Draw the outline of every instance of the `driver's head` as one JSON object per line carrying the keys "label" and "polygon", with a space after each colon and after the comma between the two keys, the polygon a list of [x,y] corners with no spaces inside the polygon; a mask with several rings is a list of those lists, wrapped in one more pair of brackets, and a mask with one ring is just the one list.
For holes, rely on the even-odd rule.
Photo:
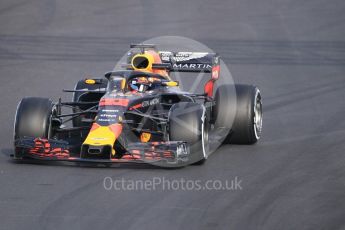
{"label": "driver's head", "polygon": [[148,88],[150,84],[150,83],[147,78],[143,77],[137,77],[130,80],[129,85],[130,90],[137,92],[145,92]]}

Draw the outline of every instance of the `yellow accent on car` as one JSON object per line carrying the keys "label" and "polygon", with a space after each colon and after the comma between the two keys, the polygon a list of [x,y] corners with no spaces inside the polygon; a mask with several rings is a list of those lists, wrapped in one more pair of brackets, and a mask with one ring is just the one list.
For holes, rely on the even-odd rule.
{"label": "yellow accent on car", "polygon": [[152,71],[152,65],[154,61],[153,56],[148,54],[144,53],[146,54],[137,54],[133,57],[131,61],[131,65],[134,70],[145,71],[153,72]]}
{"label": "yellow accent on car", "polygon": [[92,145],[96,146],[109,145],[113,147],[114,144],[116,139],[115,135],[110,129],[108,126],[100,126],[94,130],[90,131],[88,135],[83,144]]}
{"label": "yellow accent on car", "polygon": [[126,85],[126,80],[124,77],[121,82],[121,90],[124,90]]}
{"label": "yellow accent on car", "polygon": [[93,79],[85,79],[85,83],[88,84],[94,84],[97,82]]}
{"label": "yellow accent on car", "polygon": [[165,86],[175,87],[173,86],[178,86],[180,84],[176,81],[171,81],[164,83],[167,85]]}
{"label": "yellow accent on car", "polygon": [[149,141],[151,137],[151,133],[143,132],[140,137],[142,143],[143,142],[148,142]]}

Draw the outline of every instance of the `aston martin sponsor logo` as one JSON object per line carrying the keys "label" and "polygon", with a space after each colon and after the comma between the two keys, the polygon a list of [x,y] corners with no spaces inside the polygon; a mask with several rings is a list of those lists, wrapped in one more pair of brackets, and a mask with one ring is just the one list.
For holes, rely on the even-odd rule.
{"label": "aston martin sponsor logo", "polygon": [[211,69],[212,67],[212,65],[208,64],[187,64],[189,63],[184,64],[180,63],[182,64],[173,64],[173,68],[178,69]]}
{"label": "aston martin sponsor logo", "polygon": [[160,51],[161,58],[163,62],[169,62],[172,55],[173,55],[172,52],[168,51]]}
{"label": "aston martin sponsor logo", "polygon": [[147,107],[147,106],[159,104],[159,98],[154,98],[154,99],[147,101],[143,101],[142,103],[142,107]]}
{"label": "aston martin sponsor logo", "polygon": [[195,59],[199,59],[204,57],[207,56],[208,53],[194,52],[196,53],[190,52],[178,52],[180,53],[175,53],[177,54],[173,57],[173,61],[174,60],[178,62],[186,61]]}

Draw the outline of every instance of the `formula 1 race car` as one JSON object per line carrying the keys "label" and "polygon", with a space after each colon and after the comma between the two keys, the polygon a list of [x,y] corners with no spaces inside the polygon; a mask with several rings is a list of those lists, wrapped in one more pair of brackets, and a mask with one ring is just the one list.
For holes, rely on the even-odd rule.
{"label": "formula 1 race car", "polygon": [[[143,162],[167,166],[171,165],[200,164],[204,163],[211,151],[211,133],[223,143],[248,144],[254,144],[260,137],[262,126],[262,108],[260,91],[257,87],[248,85],[220,85],[214,92],[215,84],[220,75],[220,57],[214,53],[158,51],[154,45],[144,44],[131,45],[132,50],[128,55],[128,61],[124,65],[124,70],[105,73],[105,78],[97,79],[83,79],[78,82],[73,90],[63,90],[73,93],[73,101],[66,102],[59,101],[55,103],[46,98],[28,97],[22,99],[18,105],[15,117],[14,132],[15,160],[28,159],[86,162],[105,164],[120,162]],[[204,86],[203,93],[191,93],[180,90],[178,81],[171,80],[170,72],[203,72],[210,73],[210,77]],[[66,113],[66,108],[71,108],[72,112]]]}

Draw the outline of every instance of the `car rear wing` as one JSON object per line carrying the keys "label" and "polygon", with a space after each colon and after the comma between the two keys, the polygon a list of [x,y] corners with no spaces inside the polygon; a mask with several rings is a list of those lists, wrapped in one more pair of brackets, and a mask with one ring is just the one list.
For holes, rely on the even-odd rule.
{"label": "car rear wing", "polygon": [[[131,49],[136,48],[140,49],[142,58],[145,56],[145,50],[153,50],[159,54],[162,63],[151,63],[152,68],[157,69],[165,69],[171,72],[206,72],[210,73],[214,71],[214,67],[218,67],[216,68],[219,69],[220,58],[217,53],[205,52],[182,52],[162,51],[158,51],[156,45],[152,44],[131,44],[130,47]],[[136,52],[128,52],[127,64],[123,66],[133,70],[133,66],[129,66],[132,62],[133,58],[139,53]]]}
{"label": "car rear wing", "polygon": [[213,97],[214,85],[215,81],[219,78],[220,74],[220,60],[219,56],[215,53],[199,52],[180,52],[160,51],[159,53],[163,64],[169,64],[171,65],[169,69],[170,72],[202,72],[211,73],[211,77],[209,81],[205,82],[204,89],[205,94],[209,97]]}
{"label": "car rear wing", "polygon": [[219,57],[216,53],[198,52],[177,52],[163,51],[159,51],[161,58],[163,63],[171,65],[169,70],[173,72],[212,72],[213,67],[219,65]]}

